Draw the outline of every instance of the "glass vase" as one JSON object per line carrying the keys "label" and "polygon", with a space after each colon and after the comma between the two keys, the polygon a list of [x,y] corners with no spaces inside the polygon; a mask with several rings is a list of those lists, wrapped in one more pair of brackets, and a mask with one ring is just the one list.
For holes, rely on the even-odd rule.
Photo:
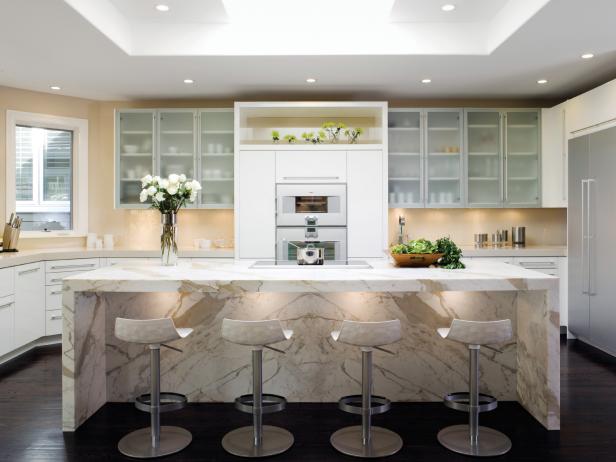
{"label": "glass vase", "polygon": [[177,265],[178,259],[177,234],[177,213],[173,212],[161,214],[161,262],[163,266],[173,266]]}

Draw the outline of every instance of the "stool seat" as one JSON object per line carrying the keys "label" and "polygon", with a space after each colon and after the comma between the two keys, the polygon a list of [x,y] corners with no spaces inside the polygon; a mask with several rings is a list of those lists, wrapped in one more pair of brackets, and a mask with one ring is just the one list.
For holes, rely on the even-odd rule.
{"label": "stool seat", "polygon": [[398,319],[394,320],[375,322],[364,322],[344,320],[340,329],[331,332],[331,338],[335,341],[365,348],[382,346],[394,343],[401,339],[401,325]]}
{"label": "stool seat", "polygon": [[115,329],[115,336],[119,339],[127,342],[143,344],[152,344],[150,345],[160,344],[180,339],[185,338],[194,331],[190,328],[177,328],[171,318],[150,319],[144,320],[120,318],[116,318]]}
{"label": "stool seat", "polygon": [[224,318],[222,325],[222,337],[226,340],[237,344],[249,346],[264,346],[288,340],[292,337],[293,331],[282,327],[280,320],[263,320],[255,321],[237,320]]}
{"label": "stool seat", "polygon": [[454,319],[449,328],[438,328],[437,331],[442,338],[456,341],[470,345],[485,345],[501,343],[511,340],[512,336],[512,325],[510,319],[491,321],[474,321]]}

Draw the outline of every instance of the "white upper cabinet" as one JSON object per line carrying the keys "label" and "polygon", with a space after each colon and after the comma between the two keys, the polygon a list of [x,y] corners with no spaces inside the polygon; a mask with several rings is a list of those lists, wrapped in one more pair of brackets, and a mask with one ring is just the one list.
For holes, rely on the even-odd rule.
{"label": "white upper cabinet", "polygon": [[234,191],[234,114],[232,109],[209,109],[200,111],[200,161],[199,179],[204,187],[201,194],[200,208],[221,209],[233,209]]}
{"label": "white upper cabinet", "polygon": [[586,134],[606,128],[610,126],[616,125],[616,79],[569,100],[566,102],[567,114],[566,121],[568,137],[574,137]]}
{"label": "white upper cabinet", "polygon": [[389,207],[415,208],[424,206],[424,181],[423,168],[424,163],[423,148],[423,138],[422,133],[424,129],[423,114],[420,109],[390,109],[388,121],[389,160],[388,164],[389,174]]}
{"label": "white upper cabinet", "polygon": [[347,181],[347,153],[344,151],[305,151],[276,151],[276,181],[279,183],[343,183]]}
{"label": "white upper cabinet", "polygon": [[158,116],[158,138],[159,154],[160,158],[159,163],[159,176],[166,177],[172,174],[184,174],[189,178],[195,178],[196,144],[195,130],[196,120],[196,112],[193,110],[168,110],[160,110]]}
{"label": "white upper cabinet", "polygon": [[568,200],[567,195],[567,164],[568,146],[566,126],[566,103],[551,108],[542,110],[542,203],[542,207],[567,207]]}

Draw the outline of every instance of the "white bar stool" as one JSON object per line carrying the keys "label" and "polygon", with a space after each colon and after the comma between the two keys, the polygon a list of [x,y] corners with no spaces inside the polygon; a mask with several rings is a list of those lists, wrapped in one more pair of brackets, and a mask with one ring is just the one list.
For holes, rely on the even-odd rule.
{"label": "white bar stool", "polygon": [[185,407],[187,400],[185,396],[177,393],[160,393],[160,347],[163,346],[181,352],[180,350],[163,343],[187,337],[194,330],[189,328],[176,328],[171,318],[143,320],[116,318],[115,329],[115,336],[119,339],[124,341],[149,345],[151,360],[150,370],[151,374],[151,392],[140,396],[136,398],[135,405],[139,410],[150,413],[151,422],[150,427],[143,428],[132,432],[123,437],[118,444],[118,450],[124,455],[135,458],[151,458],[160,457],[179,452],[191,443],[192,437],[191,433],[183,428],[172,426],[160,426],[160,413],[180,409]]}
{"label": "white bar stool", "polygon": [[512,337],[512,327],[510,319],[494,321],[471,321],[454,319],[450,328],[440,328],[436,330],[442,338],[457,341],[468,345],[470,357],[469,386],[469,392],[459,392],[446,395],[444,399],[445,405],[456,410],[469,412],[469,425],[456,425],[444,428],[438,434],[438,439],[441,444],[452,451],[462,454],[481,457],[497,456],[507,453],[511,448],[511,441],[507,436],[496,430],[479,425],[478,419],[479,413],[494,410],[497,406],[497,399],[491,396],[479,393],[479,354],[480,346],[508,342]]}
{"label": "white bar stool", "polygon": [[332,434],[330,441],[333,447],[342,453],[353,456],[365,458],[383,457],[395,454],[402,448],[402,440],[399,435],[387,429],[371,426],[371,416],[383,413],[390,409],[392,403],[386,397],[372,396],[372,353],[374,349],[394,354],[380,347],[399,341],[401,337],[401,325],[398,319],[381,322],[361,322],[344,320],[340,331],[334,331],[330,334],[335,341],[361,347],[362,355],[362,394],[343,397],[339,401],[339,407],[342,411],[362,415],[362,425],[346,427],[339,430]]}
{"label": "white bar stool", "polygon": [[235,407],[242,412],[251,413],[253,417],[253,425],[235,429],[225,435],[222,440],[222,446],[228,452],[234,455],[244,457],[266,457],[282,453],[289,449],[294,443],[294,436],[288,431],[279,427],[262,425],[262,415],[282,411],[286,406],[286,399],[281,396],[270,394],[262,394],[262,353],[264,347],[283,354],[285,352],[269,345],[291,339],[293,330],[284,330],[279,320],[249,321],[235,320],[224,318],[222,326],[222,336],[225,340],[238,344],[252,347],[253,390],[252,394],[239,396],[235,401]]}

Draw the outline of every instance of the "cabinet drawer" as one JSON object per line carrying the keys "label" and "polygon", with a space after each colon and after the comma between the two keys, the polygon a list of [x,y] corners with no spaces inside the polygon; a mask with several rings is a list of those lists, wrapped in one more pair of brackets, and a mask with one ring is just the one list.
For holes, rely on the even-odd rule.
{"label": "cabinet drawer", "polygon": [[0,356],[1,356],[9,352],[13,349],[14,321],[14,300],[13,296],[0,298]]}
{"label": "cabinet drawer", "polygon": [[45,269],[47,273],[54,272],[62,272],[79,271],[83,272],[88,271],[95,269],[99,267],[99,258],[92,258],[90,259],[79,259],[65,260],[49,261],[45,263]]}
{"label": "cabinet drawer", "polygon": [[151,265],[161,260],[158,258],[108,258],[108,266],[125,265]]}
{"label": "cabinet drawer", "polygon": [[46,273],[45,277],[46,281],[45,283],[47,286],[56,285],[62,285],[62,280],[67,277],[76,275],[81,273],[84,271],[68,271],[64,272],[60,272]]}
{"label": "cabinet drawer", "polygon": [[59,285],[47,286],[46,289],[46,310],[62,310],[62,286],[60,283]]}
{"label": "cabinet drawer", "polygon": [[528,269],[551,269],[558,270],[558,261],[557,257],[516,257],[514,262],[518,265]]}
{"label": "cabinet drawer", "polygon": [[279,183],[337,183],[346,182],[347,176],[347,168],[346,151],[287,151],[285,152],[276,152],[276,181]]}
{"label": "cabinet drawer", "polygon": [[5,297],[14,294],[14,272],[13,268],[6,268],[0,270],[0,297]]}
{"label": "cabinet drawer", "polygon": [[46,336],[62,334],[62,327],[63,323],[62,316],[62,310],[56,310],[52,311],[46,311],[46,319],[45,334]]}

